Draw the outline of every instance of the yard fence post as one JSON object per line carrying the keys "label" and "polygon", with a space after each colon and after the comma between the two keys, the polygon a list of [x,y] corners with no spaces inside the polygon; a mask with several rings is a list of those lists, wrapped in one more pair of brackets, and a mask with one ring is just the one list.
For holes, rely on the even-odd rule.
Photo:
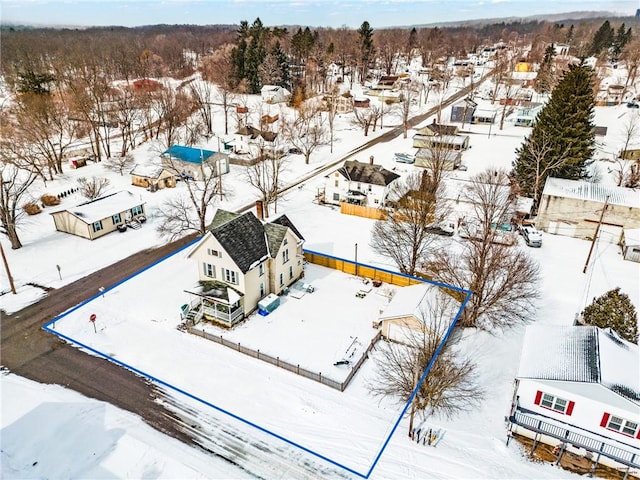
{"label": "yard fence post", "polygon": [[280,364],[279,361],[279,357],[280,356],[276,357],[276,364],[279,368]]}
{"label": "yard fence post", "polygon": [[260,351],[258,348],[257,353],[257,359],[260,359]]}
{"label": "yard fence post", "polygon": [[237,350],[240,351],[241,346],[239,341],[237,345]]}
{"label": "yard fence post", "polygon": [[299,376],[300,374],[300,368],[299,363],[297,366],[296,372]]}
{"label": "yard fence post", "polygon": [[205,331],[206,330],[202,329],[202,336],[206,338]]}

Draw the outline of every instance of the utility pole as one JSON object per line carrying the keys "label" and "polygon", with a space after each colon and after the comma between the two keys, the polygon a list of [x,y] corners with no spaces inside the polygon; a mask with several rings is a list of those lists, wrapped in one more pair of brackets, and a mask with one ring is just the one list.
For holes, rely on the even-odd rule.
{"label": "utility pole", "polygon": [[16,291],[14,283],[5,254],[4,250],[2,246],[2,243],[0,243],[0,251],[7,275],[9,282],[12,294],[16,295]]}
{"label": "utility pole", "polygon": [[607,195],[605,201],[594,235],[586,261],[583,269],[583,273],[586,273],[590,260],[595,244],[597,240],[600,229],[603,219],[605,213],[607,208],[609,199],[609,195]]}

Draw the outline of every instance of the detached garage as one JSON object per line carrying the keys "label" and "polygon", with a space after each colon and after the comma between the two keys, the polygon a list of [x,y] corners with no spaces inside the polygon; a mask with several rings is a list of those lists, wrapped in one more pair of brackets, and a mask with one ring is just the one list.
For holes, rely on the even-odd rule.
{"label": "detached garage", "polygon": [[623,255],[624,259],[629,261],[640,262],[640,228],[636,228],[634,229],[624,229],[622,236],[622,243]]}
{"label": "detached garage", "polygon": [[[389,303],[380,315],[378,323],[381,328],[383,337],[388,340],[400,343],[409,344],[414,336],[422,336],[425,330],[431,328],[434,319],[430,318],[434,314],[435,305],[443,306],[444,302],[437,295],[443,295],[438,287],[430,283],[421,283],[405,287],[399,288]],[[438,310],[437,315],[444,320],[444,325],[437,325],[438,328],[448,327],[457,312],[459,305],[456,301],[447,304],[451,311],[444,314]]]}

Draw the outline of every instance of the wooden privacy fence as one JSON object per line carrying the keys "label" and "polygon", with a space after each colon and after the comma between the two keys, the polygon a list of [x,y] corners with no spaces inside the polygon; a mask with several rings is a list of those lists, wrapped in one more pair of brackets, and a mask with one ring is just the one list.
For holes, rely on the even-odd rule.
{"label": "wooden privacy fence", "polygon": [[315,372],[302,368],[299,364],[295,365],[279,358],[242,345],[238,342],[233,342],[225,338],[221,335],[214,335],[203,330],[192,327],[188,328],[189,333],[200,336],[206,339],[222,345],[246,355],[284,369],[296,374],[323,384],[340,391],[344,391],[366,359],[369,353],[381,337],[380,330],[373,339],[359,360],[353,366],[350,373],[343,382],[339,382]]}
{"label": "wooden privacy fence", "polygon": [[386,216],[385,212],[378,208],[347,203],[348,202],[340,202],[340,213],[345,214],[357,216],[377,220],[385,220]]}
{"label": "wooden privacy fence", "polygon": [[356,262],[313,251],[303,250],[304,256],[307,262],[330,268],[361,277],[377,280],[394,285],[401,286],[407,286],[421,283],[421,281],[408,275]]}

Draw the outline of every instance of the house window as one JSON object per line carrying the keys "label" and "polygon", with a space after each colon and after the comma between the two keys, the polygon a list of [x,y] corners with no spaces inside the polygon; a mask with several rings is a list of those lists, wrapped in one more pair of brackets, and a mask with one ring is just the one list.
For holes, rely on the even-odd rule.
{"label": "house window", "polygon": [[228,283],[234,284],[238,284],[238,277],[237,272],[227,269],[223,269],[224,280]]}
{"label": "house window", "polygon": [[372,186],[370,185],[369,184],[367,188],[368,192],[372,192]]}
{"label": "house window", "polygon": [[566,400],[540,391],[537,391],[534,403],[541,406],[541,407],[556,411],[556,412],[567,415],[571,415],[575,404],[575,402]]}
{"label": "house window", "polygon": [[143,214],[143,210],[141,205],[138,205],[131,209],[131,213],[135,218],[135,216]]}
{"label": "house window", "polygon": [[265,294],[265,288],[264,283],[260,283],[260,297],[263,297]]}
{"label": "house window", "polygon": [[284,278],[283,273],[279,273],[281,274],[279,276],[280,286],[283,286],[284,284]]}
{"label": "house window", "polygon": [[119,213],[112,216],[112,220],[113,224],[117,224],[121,223],[121,217]]}
{"label": "house window", "polygon": [[289,269],[289,279],[293,279],[293,266],[290,266]]}
{"label": "house window", "polygon": [[357,190],[361,190],[361,183],[357,183]]}
{"label": "house window", "polygon": [[262,262],[259,266],[259,276],[263,276],[264,274],[264,265]]}
{"label": "house window", "polygon": [[283,243],[283,245],[287,245],[288,243],[288,242],[287,238],[284,238]]}
{"label": "house window", "polygon": [[378,199],[374,199],[374,204],[378,204],[379,202],[379,200]]}
{"label": "house window", "polygon": [[333,200],[335,201],[339,201],[340,197],[339,199],[339,193],[334,193],[333,196]]}
{"label": "house window", "polygon": [[103,230],[102,222],[101,221],[97,221],[92,224],[93,230],[94,232],[98,232],[102,230]]}
{"label": "house window", "polygon": [[207,251],[208,255],[217,257],[221,258],[223,253],[214,249],[208,248]]}
{"label": "house window", "polygon": [[289,251],[290,250],[286,249],[282,252],[282,258],[283,264],[287,263],[289,260]]}
{"label": "house window", "polygon": [[210,278],[215,278],[215,266],[211,264],[204,262],[203,265],[203,271],[204,275]]}
{"label": "house window", "polygon": [[335,188],[339,187],[339,181],[337,178],[334,183],[334,187],[337,187]]}
{"label": "house window", "polygon": [[628,436],[634,437],[638,436],[640,439],[640,434],[638,431],[638,423],[627,420],[617,416],[605,413],[601,422],[601,425],[610,430],[612,430]]}

